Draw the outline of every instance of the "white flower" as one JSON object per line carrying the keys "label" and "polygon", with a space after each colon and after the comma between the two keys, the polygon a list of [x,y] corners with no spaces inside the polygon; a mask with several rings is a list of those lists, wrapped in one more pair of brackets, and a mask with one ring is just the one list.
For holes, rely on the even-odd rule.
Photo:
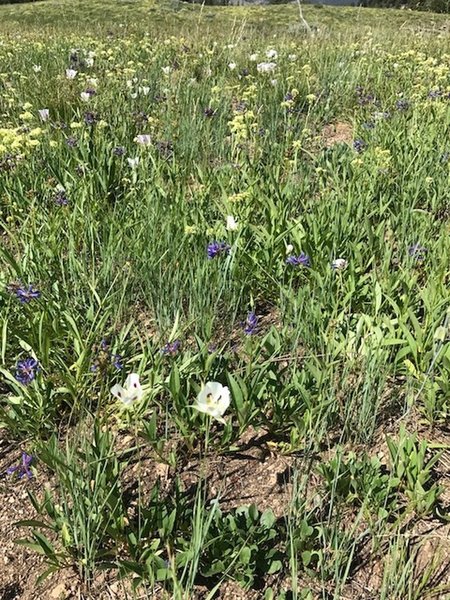
{"label": "white flower", "polygon": [[258,54],[256,53],[250,55],[249,60],[252,62],[256,62],[258,59]]}
{"label": "white flower", "polygon": [[98,83],[98,78],[88,78],[87,81],[88,84],[93,87],[97,87]]}
{"label": "white flower", "polygon": [[140,145],[150,145],[152,140],[150,135],[148,134],[138,134],[134,139],[134,141]]}
{"label": "white flower", "polygon": [[76,76],[78,72],[76,70],[72,69],[66,69],[66,78],[69,79],[74,79]]}
{"label": "white flower", "polygon": [[91,96],[88,92],[81,92],[80,95],[81,100],[85,102],[88,102],[90,100]]}
{"label": "white flower", "polygon": [[136,99],[138,95],[137,93],[131,93],[130,96],[132,99]]}
{"label": "white flower", "polygon": [[36,73],[40,72],[42,70],[42,66],[40,65],[36,65],[36,64],[32,66],[33,71]]}
{"label": "white flower", "polygon": [[260,73],[271,73],[275,70],[276,66],[276,63],[270,62],[263,62],[258,64],[257,65],[257,71]]}
{"label": "white flower", "polygon": [[44,122],[48,120],[49,116],[49,109],[39,109],[38,112],[40,119]]}
{"label": "white flower", "polygon": [[273,49],[271,49],[266,52],[266,57],[269,59],[277,59],[278,55],[277,51]]}
{"label": "white flower", "polygon": [[165,75],[169,75],[171,71],[171,67],[170,66],[169,66],[162,67],[162,70]]}
{"label": "white flower", "polygon": [[88,57],[85,59],[85,63],[88,68],[89,68],[93,67],[94,63],[94,58],[92,57]]}
{"label": "white flower", "polygon": [[229,231],[236,231],[238,228],[238,224],[235,219],[232,215],[228,215],[226,218],[226,229]]}
{"label": "white flower", "polygon": [[123,387],[119,384],[114,385],[111,389],[111,394],[123,402],[127,406],[129,406],[136,401],[141,399],[143,395],[143,391],[141,385],[139,381],[139,375],[135,373],[128,374],[128,376]]}
{"label": "white flower", "polygon": [[230,403],[230,393],[228,387],[223,386],[217,382],[207,382],[200,392],[193,407],[198,411],[209,415],[222,423],[225,423],[223,416]]}
{"label": "white flower", "polygon": [[237,66],[236,63],[232,62],[231,61],[228,65],[228,67],[230,70],[234,70],[236,67]]}
{"label": "white flower", "polygon": [[145,96],[147,96],[148,95],[150,91],[150,87],[144,86],[138,88],[139,93],[140,93]]}
{"label": "white flower", "polygon": [[332,268],[335,270],[342,270],[346,269],[348,265],[348,261],[346,259],[342,258],[338,258],[334,260],[333,260],[331,264]]}
{"label": "white flower", "polygon": [[127,161],[130,167],[133,169],[137,167],[139,163],[139,157],[134,157],[136,158],[127,158]]}
{"label": "white flower", "polygon": [[288,59],[293,62],[297,59],[297,55],[295,54],[290,54],[289,56],[288,54]]}
{"label": "white flower", "polygon": [[294,246],[292,244],[288,244],[286,247],[286,254],[288,255],[292,253],[294,249]]}
{"label": "white flower", "polygon": [[271,85],[275,87],[277,84],[277,79],[273,79],[270,81]]}

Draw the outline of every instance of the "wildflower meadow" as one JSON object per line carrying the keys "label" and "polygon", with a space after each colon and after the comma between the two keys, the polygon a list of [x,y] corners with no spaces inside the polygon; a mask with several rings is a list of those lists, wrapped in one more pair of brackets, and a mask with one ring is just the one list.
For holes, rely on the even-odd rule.
{"label": "wildflower meadow", "polygon": [[211,7],[168,0],[46,0],[0,7],[0,500],[0,599],[353,600],[450,599],[450,19],[445,15],[398,10],[343,8],[285,6]]}

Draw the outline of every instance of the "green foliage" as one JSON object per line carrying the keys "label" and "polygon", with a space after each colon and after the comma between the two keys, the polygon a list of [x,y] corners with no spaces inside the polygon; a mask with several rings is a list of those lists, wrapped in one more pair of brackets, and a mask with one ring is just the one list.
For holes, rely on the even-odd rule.
{"label": "green foliage", "polygon": [[[298,24],[298,5],[217,9],[177,2],[48,1],[0,8],[0,227],[0,427],[33,455],[33,471],[43,489],[29,495],[36,517],[21,524],[32,529],[25,543],[45,557],[48,574],[70,565],[89,585],[104,568],[153,594],[164,592],[178,600],[196,596],[200,582],[211,600],[227,578],[265,598],[355,597],[359,567],[368,558],[383,572],[375,595],[402,600],[433,592],[430,572],[414,587],[419,556],[414,546],[417,518],[446,517],[441,502],[445,476],[436,466],[445,444],[434,444],[449,417],[449,169],[448,36],[444,17],[397,11],[304,8],[310,30]],[[198,395],[208,381],[229,387],[230,403],[223,415],[199,410]],[[143,384],[130,404],[115,393],[133,372]],[[390,461],[378,459],[385,430]],[[26,359],[39,363],[33,372],[20,373]],[[20,483],[16,470],[1,490]],[[217,257],[206,248],[218,241]]]}
{"label": "green foliage", "polygon": [[424,440],[418,441],[417,435],[408,433],[403,426],[400,430],[398,442],[388,436],[387,441],[395,484],[401,486],[408,502],[419,515],[425,515],[431,512],[436,506],[443,489],[433,481],[433,467],[441,457],[442,452],[438,452],[429,458],[429,444]]}

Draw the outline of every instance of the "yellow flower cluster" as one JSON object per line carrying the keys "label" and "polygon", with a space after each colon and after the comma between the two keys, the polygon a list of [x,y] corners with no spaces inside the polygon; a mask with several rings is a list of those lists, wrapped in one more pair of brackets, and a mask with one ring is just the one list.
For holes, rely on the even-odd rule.
{"label": "yellow flower cluster", "polygon": [[256,131],[258,127],[255,114],[250,110],[243,113],[235,113],[233,119],[228,122],[228,127],[229,126],[234,139],[237,142],[243,141],[248,139],[251,133]]}
{"label": "yellow flower cluster", "polygon": [[0,156],[8,153],[17,154],[21,154],[34,147],[40,145],[40,141],[36,139],[43,131],[39,128],[34,129],[25,134],[18,128],[0,128]]}

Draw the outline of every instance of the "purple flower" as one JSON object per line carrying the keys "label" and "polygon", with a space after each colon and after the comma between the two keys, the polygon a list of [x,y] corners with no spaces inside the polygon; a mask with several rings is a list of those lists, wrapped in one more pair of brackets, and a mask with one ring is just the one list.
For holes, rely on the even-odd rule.
{"label": "purple flower", "polygon": [[67,206],[69,202],[64,189],[62,189],[57,192],[54,198],[55,203],[60,206]]}
{"label": "purple flower", "polygon": [[410,105],[409,101],[406,99],[402,99],[404,98],[397,100],[396,105],[397,110],[402,111],[409,109]]}
{"label": "purple flower", "polygon": [[87,125],[94,125],[97,121],[97,117],[93,112],[89,111],[87,112],[86,112],[84,116],[84,120]]}
{"label": "purple flower", "polygon": [[247,318],[244,324],[244,333],[247,335],[252,335],[256,333],[258,326],[258,321],[259,319],[253,311],[249,313],[248,314]]}
{"label": "purple flower", "polygon": [[118,354],[111,354],[112,365],[117,369],[119,370],[123,369],[122,356]]}
{"label": "purple flower", "polygon": [[30,357],[28,358],[17,362],[16,369],[16,373],[15,377],[18,382],[24,385],[28,385],[34,380],[37,373],[39,369],[39,365],[38,361]]}
{"label": "purple flower", "polygon": [[33,475],[30,469],[30,466],[33,459],[33,456],[26,453],[22,451],[22,457],[21,461],[18,465],[9,467],[6,472],[7,475],[10,475],[16,472],[21,480],[25,475],[30,479]]}
{"label": "purple flower", "polygon": [[409,256],[419,261],[425,260],[425,256],[427,252],[427,248],[424,247],[419,244],[420,243],[416,243],[410,246],[409,245],[408,252]]}
{"label": "purple flower", "polygon": [[432,99],[436,99],[441,97],[442,95],[442,90],[441,92],[438,88],[437,90],[431,90],[428,94],[428,98]]}
{"label": "purple flower", "polygon": [[181,346],[181,341],[179,340],[174,340],[173,342],[169,342],[164,345],[160,352],[164,355],[168,355],[172,356],[176,355]]}
{"label": "purple flower", "polygon": [[228,243],[224,241],[221,242],[215,241],[208,243],[207,249],[207,253],[208,259],[212,259],[222,254],[227,255],[230,253],[231,248]]}
{"label": "purple flower", "polygon": [[77,147],[78,146],[78,142],[76,138],[72,136],[71,136],[66,139],[66,144],[71,148]]}
{"label": "purple flower", "polygon": [[15,292],[15,293],[20,302],[23,304],[29,303],[30,301],[39,298],[41,295],[41,291],[34,289],[32,285],[22,287],[19,285],[13,285],[9,287]]}
{"label": "purple flower", "polygon": [[298,256],[294,255],[289,255],[286,259],[286,264],[293,266],[297,266],[310,267],[311,265],[310,257],[306,254],[302,252]]}
{"label": "purple flower", "polygon": [[126,151],[124,147],[120,146],[115,146],[112,151],[115,156],[119,156],[120,157],[124,155]]}
{"label": "purple flower", "polygon": [[366,147],[366,143],[361,139],[355,139],[353,143],[353,147],[356,152],[360,153],[364,152],[363,151]]}
{"label": "purple flower", "polygon": [[367,93],[362,86],[358,86],[355,91],[356,91],[357,99],[358,103],[362,106],[376,102],[375,101],[375,96],[371,93]]}
{"label": "purple flower", "polygon": [[209,118],[214,117],[217,111],[210,107],[208,107],[204,109],[203,113],[205,117]]}

